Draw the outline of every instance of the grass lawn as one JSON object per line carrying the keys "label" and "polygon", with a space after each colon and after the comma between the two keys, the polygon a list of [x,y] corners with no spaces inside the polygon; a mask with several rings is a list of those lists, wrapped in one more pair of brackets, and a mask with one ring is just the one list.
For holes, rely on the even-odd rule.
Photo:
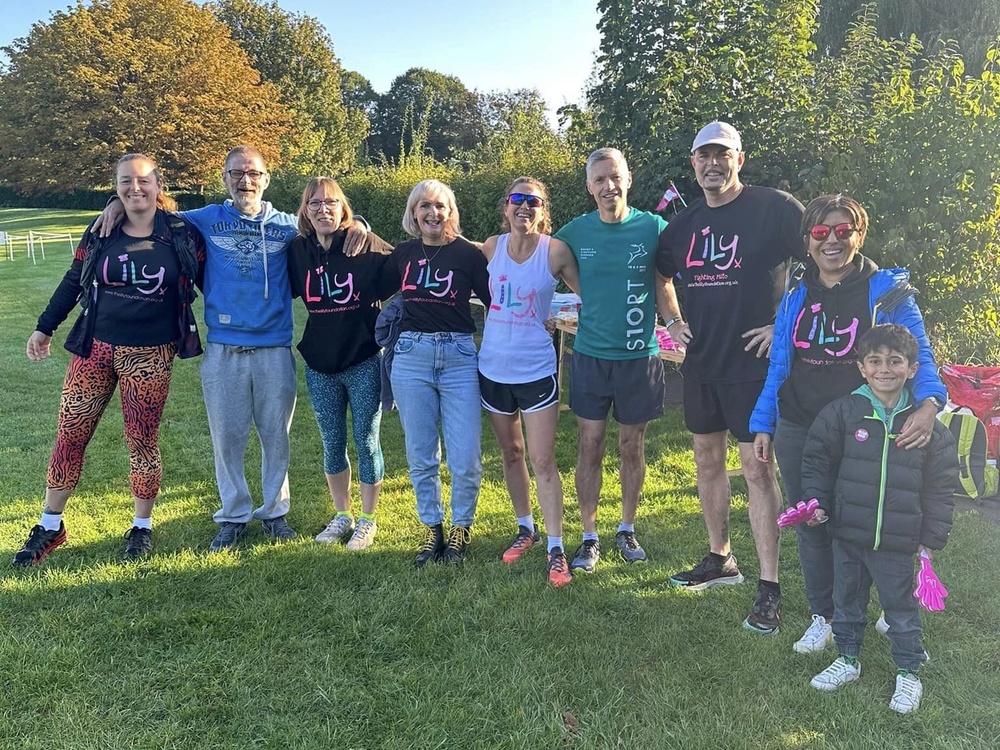
{"label": "grass lawn", "polygon": [[[39,514],[63,373],[69,356],[61,346],[71,320],[57,333],[51,359],[29,364],[24,343],[71,257],[54,252],[35,268],[22,256],[0,262],[0,364],[0,629],[0,750],[240,748],[871,748],[1000,748],[1000,595],[1000,533],[974,513],[957,514],[952,540],[935,565],[952,594],[945,612],[926,616],[925,645],[934,658],[922,672],[925,699],[918,713],[904,718],[888,710],[894,675],[887,642],[871,628],[861,680],[833,695],[814,692],[807,683],[835,654],[795,655],[790,647],[809,622],[792,533],[783,533],[784,616],[781,634],[768,638],[743,631],[757,572],[741,480],[734,482],[732,537],[748,584],[699,595],[670,588],[667,577],[697,561],[706,550],[688,434],[676,409],[648,428],[649,469],[637,529],[652,562],[632,568],[608,554],[596,573],[557,591],[545,585],[542,548],[510,568],[498,560],[515,528],[495,443],[484,418],[484,482],[469,560],[462,569],[412,569],[412,555],[420,539],[397,413],[383,416],[386,475],[376,546],[360,554],[310,541],[332,515],[321,468],[321,446],[301,372],[292,449],[290,522],[302,533],[296,542],[271,546],[256,524],[233,553],[207,554],[217,502],[212,457],[196,361],[178,361],[161,435],[165,482],[156,511],[155,553],[136,565],[118,560],[132,516],[120,409],[113,401],[90,447],[81,486],[64,515],[71,538],[38,569],[18,570],[7,565]],[[567,494],[567,546],[574,549],[581,533],[572,490],[577,437],[573,417],[565,412],[561,419],[557,454]],[[0,230],[70,228],[77,236],[91,214],[0,210]],[[608,549],[619,517],[617,457],[612,447],[607,458],[599,525]],[[260,452],[251,444],[247,475],[256,475]]]}

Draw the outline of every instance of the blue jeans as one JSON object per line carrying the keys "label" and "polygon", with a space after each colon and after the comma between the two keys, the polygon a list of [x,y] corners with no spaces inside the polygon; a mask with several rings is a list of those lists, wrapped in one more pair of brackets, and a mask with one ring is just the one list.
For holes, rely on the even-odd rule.
{"label": "blue jeans", "polygon": [[474,521],[481,479],[481,420],[477,354],[471,334],[402,332],[395,346],[391,375],[391,382],[403,429],[410,476],[416,498],[417,513],[422,523],[432,525],[444,522],[440,475],[441,449],[439,429],[443,432],[447,461],[451,476],[452,525],[470,527]]}

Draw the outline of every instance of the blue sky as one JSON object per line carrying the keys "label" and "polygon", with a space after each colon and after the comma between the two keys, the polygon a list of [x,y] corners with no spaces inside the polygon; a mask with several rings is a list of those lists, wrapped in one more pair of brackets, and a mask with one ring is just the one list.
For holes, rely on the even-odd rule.
{"label": "blue sky", "polygon": [[[423,67],[459,77],[467,87],[484,91],[517,88],[538,88],[552,110],[566,102],[580,102],[584,86],[591,73],[598,44],[596,0],[524,0],[513,2],[490,0],[424,3],[400,0],[362,0],[350,3],[327,0],[278,0],[283,9],[319,19],[333,40],[334,50],[344,66],[367,77],[377,92],[386,92],[394,78],[412,67]],[[0,46],[28,33],[33,23],[49,20],[53,11],[64,10],[72,4],[67,0],[3,0]]]}

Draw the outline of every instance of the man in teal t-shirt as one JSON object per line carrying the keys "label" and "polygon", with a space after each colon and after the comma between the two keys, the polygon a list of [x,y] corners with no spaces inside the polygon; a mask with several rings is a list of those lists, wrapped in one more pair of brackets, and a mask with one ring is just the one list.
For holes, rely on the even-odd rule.
{"label": "man in teal t-shirt", "polygon": [[596,200],[597,210],[574,219],[555,235],[569,245],[578,262],[582,304],[574,349],[569,404],[577,416],[580,435],[576,487],[583,525],[583,540],[570,567],[592,573],[601,557],[596,522],[597,508],[601,487],[608,410],[620,425],[622,515],[615,543],[627,563],[645,562],[646,554],[635,538],[634,519],[645,474],[644,435],[647,422],[663,414],[664,376],[655,334],[657,301],[665,294],[673,295],[672,285],[656,284],[654,257],[660,233],[667,223],[653,214],[628,207],[627,198],[632,179],[624,156],[618,149],[602,148],[591,154],[586,164],[588,191]]}

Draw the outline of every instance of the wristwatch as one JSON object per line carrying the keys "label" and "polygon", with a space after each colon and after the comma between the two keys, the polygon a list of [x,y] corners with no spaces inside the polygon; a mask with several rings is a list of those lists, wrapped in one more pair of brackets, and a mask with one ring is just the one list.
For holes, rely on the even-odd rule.
{"label": "wristwatch", "polygon": [[937,396],[931,396],[924,400],[929,401],[933,403],[938,411],[942,411],[945,407],[945,402]]}

